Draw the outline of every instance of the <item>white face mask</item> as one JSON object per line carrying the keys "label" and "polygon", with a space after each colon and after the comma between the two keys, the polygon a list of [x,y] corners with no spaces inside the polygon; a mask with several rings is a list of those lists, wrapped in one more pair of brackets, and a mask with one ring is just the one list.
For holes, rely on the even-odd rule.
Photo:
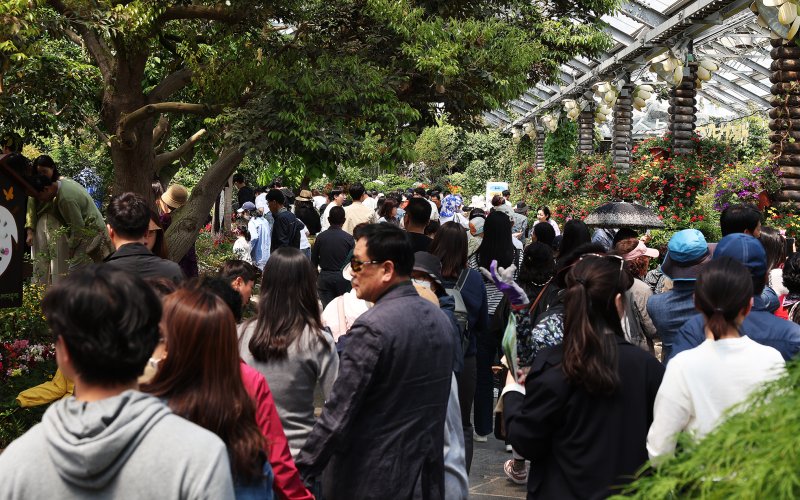
{"label": "white face mask", "polygon": [[412,279],[412,282],[416,285],[417,285],[430,289],[432,288],[432,283],[426,280],[420,279]]}

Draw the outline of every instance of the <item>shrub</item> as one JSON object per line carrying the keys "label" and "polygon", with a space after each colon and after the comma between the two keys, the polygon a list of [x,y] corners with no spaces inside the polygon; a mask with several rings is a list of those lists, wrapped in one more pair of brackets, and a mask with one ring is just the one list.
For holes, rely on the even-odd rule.
{"label": "shrub", "polygon": [[800,470],[797,466],[800,461],[800,421],[797,417],[797,408],[800,403],[800,364],[794,362],[787,366],[788,375],[766,387],[747,402],[747,409],[732,416],[699,442],[694,442],[686,436],[678,442],[682,445],[675,457],[656,468],[645,466],[639,479],[623,489],[624,498],[654,499],[671,498],[800,498]]}
{"label": "shrub", "polygon": [[41,310],[41,304],[46,289],[43,285],[31,284],[24,284],[23,289],[23,302],[21,307],[17,308],[0,309],[0,342],[12,342],[18,339],[26,339],[32,342],[52,342],[48,326]]}

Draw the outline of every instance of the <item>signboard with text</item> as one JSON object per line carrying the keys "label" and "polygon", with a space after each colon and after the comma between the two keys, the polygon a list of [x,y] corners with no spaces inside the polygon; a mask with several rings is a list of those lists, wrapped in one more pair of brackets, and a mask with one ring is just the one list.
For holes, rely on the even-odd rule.
{"label": "signboard with text", "polygon": [[491,202],[493,197],[496,195],[502,195],[502,192],[509,189],[509,184],[506,182],[493,182],[491,181],[486,183],[486,210],[490,209],[492,206]]}

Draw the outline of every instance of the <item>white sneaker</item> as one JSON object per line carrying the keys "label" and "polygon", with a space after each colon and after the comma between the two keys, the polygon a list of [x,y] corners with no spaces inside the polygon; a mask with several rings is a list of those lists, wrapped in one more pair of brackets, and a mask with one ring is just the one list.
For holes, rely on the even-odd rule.
{"label": "white sneaker", "polygon": [[505,447],[506,452],[512,453],[510,452],[514,451],[512,449],[512,445],[510,444],[506,444]]}
{"label": "white sneaker", "polygon": [[488,435],[484,436],[481,436],[477,434],[474,434],[473,439],[474,442],[479,442],[483,443],[488,441]]}

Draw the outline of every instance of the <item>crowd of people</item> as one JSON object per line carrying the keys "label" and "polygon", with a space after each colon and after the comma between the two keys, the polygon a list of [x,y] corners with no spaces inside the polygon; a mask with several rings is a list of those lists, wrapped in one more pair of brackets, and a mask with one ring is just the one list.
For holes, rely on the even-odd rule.
{"label": "crowd of people", "polygon": [[[649,459],[656,465],[676,453],[681,431],[701,440],[765,383],[778,377],[800,348],[800,259],[777,230],[761,226],[762,214],[750,205],[731,206],[721,216],[722,240],[711,244],[694,228],[674,233],[663,254],[647,246],[649,237],[626,228],[591,231],[581,220],[568,220],[561,229],[543,205],[530,220],[526,203],[504,191],[484,205],[443,190],[369,191],[359,182],[321,192],[303,189],[296,195],[277,181],[265,188],[253,188],[237,173],[236,255],[213,275],[197,276],[197,256],[186,254],[179,263],[167,260],[163,233],[172,212],[187,203],[188,190],[175,184],[159,195],[157,207],[135,192],[113,196],[104,215],[91,213],[115,250],[97,263],[65,271],[48,292],[41,307],[55,338],[59,371],[52,381],[19,394],[23,406],[52,402],[41,422],[0,453],[0,492],[6,498],[148,496],[178,498],[467,498],[474,445],[493,433],[505,439],[512,458],[499,465],[511,481],[527,485],[529,498],[599,498],[617,492]],[[517,359],[504,359],[500,341],[513,327]],[[57,199],[52,208],[32,205],[46,234],[49,214],[67,201]],[[42,175],[63,188],[70,183],[45,170]],[[66,242],[73,251],[88,242]]]}

